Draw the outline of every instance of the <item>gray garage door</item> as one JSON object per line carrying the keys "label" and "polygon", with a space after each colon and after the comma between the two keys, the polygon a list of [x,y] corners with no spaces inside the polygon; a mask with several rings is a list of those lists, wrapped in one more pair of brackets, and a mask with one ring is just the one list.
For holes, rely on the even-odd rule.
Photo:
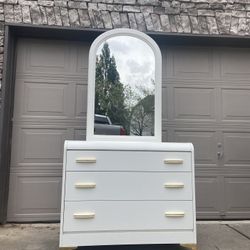
{"label": "gray garage door", "polygon": [[222,218],[226,219],[237,218],[250,218],[250,49],[222,48],[196,48],[170,47],[164,50],[163,79],[164,89],[163,93],[164,99],[163,110],[164,140],[181,142],[192,141],[195,147],[196,169],[196,185],[198,218]]}
{"label": "gray garage door", "polygon": [[85,138],[86,99],[88,52],[88,46],[74,42],[64,42],[58,41],[25,39],[18,41],[15,98],[14,108],[12,148],[10,178],[10,187],[8,211],[8,221],[40,221],[59,220],[62,166],[63,144],[65,139],[81,139]]}
{"label": "gray garage door", "polygon": [[[163,137],[164,141],[193,142],[195,147],[196,169],[197,210],[199,218],[250,218],[250,62],[250,50],[246,49],[220,48],[174,47],[162,47],[163,61]],[[14,115],[13,119],[14,125],[13,132],[8,217],[8,221],[36,221],[59,220],[59,215],[62,165],[62,148],[64,139],[85,139],[87,64],[88,45],[80,43],[25,39],[19,41],[18,46]]]}

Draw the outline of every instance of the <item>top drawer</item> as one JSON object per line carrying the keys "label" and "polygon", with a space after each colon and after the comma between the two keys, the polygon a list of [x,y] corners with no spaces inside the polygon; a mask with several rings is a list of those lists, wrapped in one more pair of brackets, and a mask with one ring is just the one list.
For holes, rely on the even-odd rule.
{"label": "top drawer", "polygon": [[191,171],[191,152],[174,152],[142,151],[67,151],[66,167],[66,171],[175,171]]}

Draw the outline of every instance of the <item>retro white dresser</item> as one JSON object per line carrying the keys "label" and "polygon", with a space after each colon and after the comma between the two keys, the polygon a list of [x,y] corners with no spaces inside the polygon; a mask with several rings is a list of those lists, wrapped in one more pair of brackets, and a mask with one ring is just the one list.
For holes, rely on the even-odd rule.
{"label": "retro white dresser", "polygon": [[[194,168],[194,158],[193,147],[191,143],[162,143],[162,117],[161,52],[154,40],[145,34],[135,30],[127,29],[115,29],[103,33],[92,43],[89,54],[88,90],[87,129],[87,141],[65,141],[61,214],[60,247],[68,247],[106,245],[151,244],[173,244],[196,243]],[[109,44],[112,54],[118,48],[126,47],[126,53],[133,55],[137,65],[141,65],[145,57],[150,66],[150,78],[146,77],[146,71],[139,78],[143,89],[150,90],[151,95],[146,95],[136,104],[134,99],[129,100],[135,105],[131,116],[125,121],[130,122],[128,128],[125,123],[120,123],[127,131],[127,135],[98,134],[95,128],[95,121],[94,117],[97,111],[95,107],[96,93],[95,85],[96,69],[96,59],[105,44]],[[123,69],[119,71],[127,74],[127,79],[133,79],[134,75],[128,70]],[[119,59],[122,54],[117,53],[113,57]],[[149,100],[153,100],[149,110],[147,105]],[[144,110],[142,122],[140,118],[141,110]],[[140,134],[134,132],[135,127],[137,132],[143,130]],[[113,111],[112,115],[120,116]],[[124,57],[125,61],[131,57]],[[134,86],[129,86],[136,91]],[[130,60],[125,64],[131,64]],[[152,79],[154,84],[152,88]],[[151,79],[148,83],[147,79]]]}
{"label": "retro white dresser", "polygon": [[65,141],[61,219],[60,247],[66,247],[100,245],[139,244],[163,244],[196,243],[195,204],[194,179],[194,157],[192,144],[186,143],[136,142],[123,142]]}

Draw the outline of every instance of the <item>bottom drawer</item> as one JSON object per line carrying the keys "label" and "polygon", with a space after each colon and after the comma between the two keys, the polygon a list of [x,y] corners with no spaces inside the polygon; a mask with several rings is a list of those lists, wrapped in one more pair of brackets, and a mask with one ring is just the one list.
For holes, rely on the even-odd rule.
{"label": "bottom drawer", "polygon": [[82,202],[65,202],[63,228],[64,232],[109,231],[159,230],[188,230],[193,229],[193,216],[192,201],[90,201],[92,202],[84,201]]}

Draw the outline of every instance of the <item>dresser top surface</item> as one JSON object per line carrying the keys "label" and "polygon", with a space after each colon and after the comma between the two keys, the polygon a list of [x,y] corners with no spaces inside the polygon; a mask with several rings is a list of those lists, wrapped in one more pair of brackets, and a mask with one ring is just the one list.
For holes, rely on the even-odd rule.
{"label": "dresser top surface", "polygon": [[176,151],[189,152],[193,152],[193,145],[190,143],[177,143],[155,142],[129,142],[97,141],[65,141],[65,149],[68,150],[122,150],[130,150],[151,151]]}

